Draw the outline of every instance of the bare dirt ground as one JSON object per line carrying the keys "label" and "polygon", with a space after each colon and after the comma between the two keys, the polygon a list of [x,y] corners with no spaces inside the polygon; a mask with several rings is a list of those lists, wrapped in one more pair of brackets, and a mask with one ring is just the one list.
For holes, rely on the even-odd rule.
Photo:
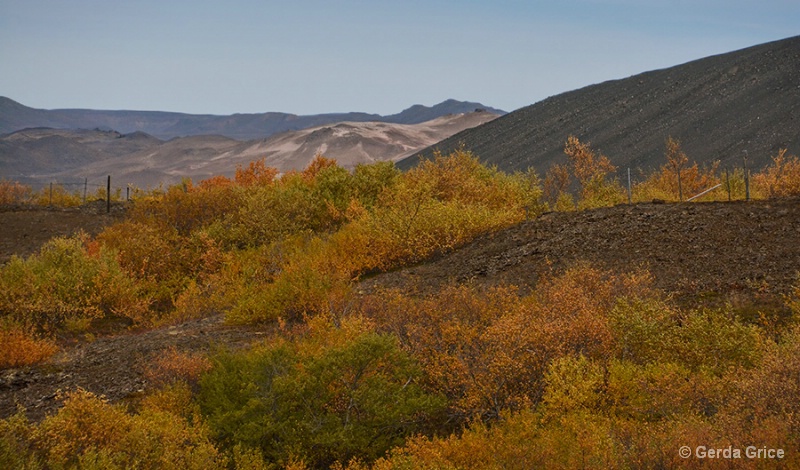
{"label": "bare dirt ground", "polygon": [[[451,282],[474,282],[481,285],[514,284],[524,288],[534,286],[544,273],[559,271],[582,262],[619,273],[645,268],[653,275],[656,286],[691,303],[701,299],[759,305],[778,302],[796,286],[800,269],[800,199],[751,202],[625,205],[576,213],[549,213],[539,218],[478,239],[456,251],[423,264],[364,279],[359,289],[364,292],[388,286],[418,293],[430,293]],[[217,345],[238,348],[266,338],[270,327],[227,326],[219,316],[150,331],[126,333],[63,345],[62,350],[44,364],[28,368],[0,371],[0,419],[16,413],[18,404],[24,406],[30,419],[38,420],[59,408],[58,393],[81,387],[116,402],[134,398],[150,388],[143,373],[152,359],[172,347],[182,351],[207,351]],[[3,254],[33,252],[50,237],[82,228],[90,233],[109,221],[103,215],[53,211],[0,212]]]}
{"label": "bare dirt ground", "polygon": [[48,361],[38,366],[0,371],[0,418],[5,418],[16,413],[20,405],[25,408],[28,418],[38,421],[48,414],[52,414],[61,406],[60,393],[81,388],[102,396],[113,402],[118,402],[137,397],[153,386],[144,378],[148,365],[160,355],[173,348],[178,351],[206,352],[215,347],[235,348],[244,347],[264,337],[266,332],[255,327],[229,326],[224,324],[222,316],[218,315],[156,330],[123,334],[83,342],[64,348]]}
{"label": "bare dirt ground", "polygon": [[121,219],[125,212],[125,206],[118,203],[113,204],[111,213],[106,212],[106,202],[98,201],[81,207],[71,208],[51,208],[39,206],[0,206],[0,265],[4,264],[14,255],[25,257],[38,251],[43,244],[52,238],[60,236],[71,236],[82,230],[90,235],[96,235],[101,232],[103,228]]}

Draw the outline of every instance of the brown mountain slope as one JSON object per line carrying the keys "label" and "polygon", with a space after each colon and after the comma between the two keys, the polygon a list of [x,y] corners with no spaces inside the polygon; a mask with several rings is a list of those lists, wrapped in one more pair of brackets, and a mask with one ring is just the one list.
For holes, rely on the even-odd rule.
{"label": "brown mountain slope", "polygon": [[268,165],[281,169],[303,168],[319,153],[336,160],[344,167],[351,168],[360,163],[402,159],[422,148],[429,146],[455,133],[494,120],[498,115],[487,112],[472,112],[445,116],[416,125],[375,122],[346,122],[282,134],[241,148],[238,152],[238,158],[248,160],[265,156]]}
{"label": "brown mountain slope", "polygon": [[[757,168],[766,164],[783,147],[800,154],[800,36],[798,36],[631,77],[590,86],[555,96],[513,112],[485,125],[459,133],[434,146],[447,153],[462,143],[484,161],[506,171],[523,170],[533,166],[542,176],[553,163],[564,163],[563,147],[568,136],[573,135],[605,154],[622,170],[627,167],[650,170],[663,164],[665,143],[668,136],[679,139],[690,159],[700,162],[721,161],[723,166],[741,166],[744,151],[748,152],[749,164]],[[400,168],[408,168],[418,161],[417,155],[399,163]],[[420,153],[428,158],[433,149],[425,149]]]}
{"label": "brown mountain slope", "polygon": [[[127,153],[119,149],[109,149],[110,158],[96,158],[96,152],[79,166],[59,166],[55,172],[52,164],[38,170],[38,175],[63,180],[78,177],[98,178],[110,174],[117,184],[131,184],[141,187],[151,187],[163,183],[177,183],[185,176],[197,181],[220,174],[232,177],[238,164],[244,165],[253,160],[266,159],[266,164],[282,171],[305,168],[318,152],[336,160],[344,167],[351,168],[360,163],[400,159],[460,131],[495,119],[498,115],[487,112],[474,112],[464,114],[450,115],[419,124],[398,124],[378,122],[347,122],[280,134],[264,140],[243,142],[220,136],[196,136],[181,138],[146,146],[135,152]],[[58,154],[58,148],[53,148],[52,155]],[[125,139],[117,139],[121,144]]]}

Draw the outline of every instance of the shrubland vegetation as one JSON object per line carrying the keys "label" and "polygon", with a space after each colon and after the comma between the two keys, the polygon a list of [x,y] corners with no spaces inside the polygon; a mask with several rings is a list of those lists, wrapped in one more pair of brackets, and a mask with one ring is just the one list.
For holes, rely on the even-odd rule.
{"label": "shrubland vegetation", "polygon": [[[413,264],[454,249],[480,235],[507,227],[550,210],[580,210],[628,202],[627,189],[610,177],[617,169],[588,145],[570,137],[565,146],[569,164],[554,167],[541,182],[534,173],[506,174],[482,165],[464,150],[426,162],[403,174],[390,163],[363,165],[350,172],[319,156],[306,170],[279,175],[259,161],[237,169],[234,179],[219,177],[138,195],[124,220],[92,239],[84,235],[54,240],[28,259],[15,258],[0,268],[0,367],[17,367],[47,359],[64,333],[91,332],[95,324],[109,318],[132,327],[154,327],[222,312],[231,323],[258,322],[274,325],[269,339],[247,351],[218,350],[206,356],[171,350],[154,363],[145,375],[157,388],[126,408],[81,390],[69,392],[59,413],[31,424],[22,412],[0,422],[0,466],[6,468],[406,468],[664,468],[687,466],[727,467],[730,462],[679,458],[678,447],[746,445],[786,449],[782,461],[743,461],[744,465],[800,467],[800,288],[785,299],[782,322],[771,325],[727,307],[677,306],[668,293],[656,291],[648,272],[612,273],[584,265],[549,274],[533,289],[452,285],[435,294],[419,295],[388,289],[359,295],[354,288],[361,277]],[[632,199],[677,201],[723,182],[702,201],[744,197],[744,173],[721,175],[718,167],[690,166],[677,141],[668,140],[665,165],[632,188]],[[800,160],[781,151],[771,166],[751,178],[752,197],[800,196]],[[0,201],[18,203],[31,195],[24,187],[4,180],[0,185]]]}

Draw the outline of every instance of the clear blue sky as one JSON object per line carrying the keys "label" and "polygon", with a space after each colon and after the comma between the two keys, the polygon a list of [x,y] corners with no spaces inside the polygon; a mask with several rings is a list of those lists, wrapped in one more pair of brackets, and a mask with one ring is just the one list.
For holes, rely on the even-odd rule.
{"label": "clear blue sky", "polygon": [[0,94],[32,107],[157,110],[217,114],[277,111],[305,114],[354,111],[391,114],[417,103],[432,105],[449,98],[476,101],[510,111],[569,90],[800,34],[800,0],[549,0],[545,1],[401,0],[282,1],[84,0],[0,0]]}

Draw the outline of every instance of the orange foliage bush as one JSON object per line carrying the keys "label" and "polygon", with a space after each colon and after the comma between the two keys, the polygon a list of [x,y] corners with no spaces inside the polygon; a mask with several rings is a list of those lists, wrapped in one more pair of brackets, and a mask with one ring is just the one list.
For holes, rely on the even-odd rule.
{"label": "orange foliage bush", "polygon": [[211,369],[212,363],[205,354],[180,351],[173,347],[163,352],[159,353],[158,357],[154,358],[145,371],[145,378],[154,385],[160,387],[171,384],[177,381],[183,381],[191,385],[195,385],[203,373]]}
{"label": "orange foliage bush", "polygon": [[264,159],[256,161],[251,161],[245,169],[242,165],[237,165],[234,181],[237,184],[244,187],[268,185],[273,183],[278,174],[278,170],[274,168],[266,166]]}
{"label": "orange foliage bush", "polygon": [[147,196],[137,199],[129,214],[129,221],[146,224],[156,227],[176,230],[180,234],[186,236],[194,230],[206,227],[213,222],[221,220],[225,215],[238,210],[241,203],[242,192],[235,185],[227,184],[223,180],[213,179],[207,183],[202,183],[198,186],[192,185],[191,180],[186,180],[180,185],[171,186],[165,192],[154,192]]}
{"label": "orange foliage bush", "polygon": [[45,360],[54,354],[58,349],[55,343],[48,339],[37,338],[35,335],[18,326],[7,324],[0,327],[0,369],[21,367],[36,364]]}
{"label": "orange foliage bush", "polygon": [[615,350],[615,339],[609,324],[609,314],[619,296],[649,295],[649,278],[645,276],[614,276],[583,265],[541,282],[532,295],[519,297],[514,288],[499,288],[481,292],[468,286],[451,286],[434,295],[415,299],[390,291],[365,298],[361,309],[376,321],[379,328],[397,335],[403,345],[422,363],[430,387],[448,397],[455,414],[462,419],[477,417],[495,419],[505,410],[520,409],[540,401],[544,388],[543,377],[551,361],[566,355],[580,355],[599,360],[611,359]]}
{"label": "orange foliage bush", "polygon": [[796,156],[791,155],[787,156],[787,149],[782,149],[773,159],[773,163],[753,177],[753,184],[758,192],[762,193],[768,198],[796,196],[800,195],[800,159]]}
{"label": "orange foliage bush", "polygon": [[[618,204],[625,200],[621,186],[615,181],[607,181],[608,175],[616,171],[616,167],[612,165],[607,157],[601,154],[597,155],[590,145],[582,143],[574,136],[569,136],[565,146],[564,151],[568,158],[574,175],[581,187],[578,202],[578,209],[588,209]],[[557,175],[559,181],[563,175]]]}
{"label": "orange foliage bush", "polygon": [[[667,201],[679,201],[679,195],[678,180],[676,171],[670,164],[664,164],[659,171],[650,175],[645,181],[633,186],[633,201],[650,201],[654,199],[659,199]],[[700,168],[696,162],[690,166],[680,168],[682,195],[685,200],[715,186],[721,182],[717,175],[718,167],[718,161],[707,168]],[[727,199],[725,188],[721,187],[695,200],[702,201]]]}

